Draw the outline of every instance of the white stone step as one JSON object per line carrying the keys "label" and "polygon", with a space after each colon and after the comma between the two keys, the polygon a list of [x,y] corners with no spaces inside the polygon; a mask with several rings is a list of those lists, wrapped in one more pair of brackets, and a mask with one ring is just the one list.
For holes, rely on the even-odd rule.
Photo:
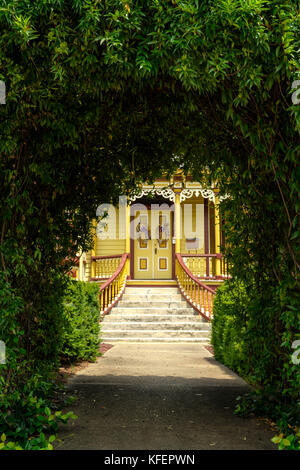
{"label": "white stone step", "polygon": [[144,314],[151,314],[155,313],[166,314],[189,314],[191,309],[187,307],[177,308],[176,309],[172,308],[164,308],[150,307],[144,306],[146,307],[127,307],[129,308],[118,306],[113,308],[113,313],[119,314],[123,314],[133,313],[141,315]]}
{"label": "white stone step", "polygon": [[133,330],[142,330],[150,332],[154,330],[183,330],[181,331],[188,330],[197,330],[201,331],[210,332],[210,328],[207,327],[207,324],[199,322],[181,322],[176,322],[170,321],[160,322],[158,321],[150,323],[149,322],[137,321],[126,322],[122,321],[115,321],[113,322],[103,323],[101,330],[104,333],[109,331],[118,330],[122,331]]}
{"label": "white stone step", "polygon": [[119,342],[128,342],[132,343],[139,342],[163,343],[161,342],[168,343],[175,343],[173,342],[183,343],[198,342],[202,344],[210,344],[210,338],[205,338],[191,337],[187,338],[181,337],[162,337],[158,338],[150,337],[146,338],[136,337],[111,337],[107,338],[103,338],[102,341],[109,341],[110,343]]}
{"label": "white stone step", "polygon": [[103,333],[102,340],[108,340],[111,338],[151,338],[155,339],[164,338],[203,338],[209,340],[209,332],[205,331],[197,330],[164,330],[166,329],[156,330],[119,330],[116,329],[112,330],[108,330]]}
{"label": "white stone step", "polygon": [[153,301],[160,301],[164,302],[177,301],[182,301],[182,295],[177,293],[173,294],[144,294],[142,295],[138,293],[136,294],[127,293],[127,289],[126,288],[125,292],[122,297],[121,301],[132,301],[136,302]]}
{"label": "white stone step", "polygon": [[192,309],[192,307],[187,305],[188,304],[184,301],[179,300],[177,301],[156,301],[148,300],[136,302],[133,300],[123,300],[123,299],[118,303],[118,307],[125,308],[136,308],[141,307],[143,306],[148,308],[150,307],[159,309],[162,308],[170,308],[174,309],[181,308],[188,308]]}
{"label": "white stone step", "polygon": [[102,325],[113,322],[119,322],[117,321],[128,322],[135,321],[151,323],[158,322],[187,322],[187,323],[196,321],[208,325],[210,329],[211,324],[208,322],[201,316],[197,313],[185,315],[168,314],[164,315],[158,314],[147,314],[139,315],[133,312],[126,314],[117,314],[112,311],[110,314],[106,315],[103,321],[102,320]]}
{"label": "white stone step", "polygon": [[126,294],[136,294],[140,295],[151,294],[164,294],[168,295],[173,294],[178,294],[179,292],[178,288],[176,287],[126,287]]}

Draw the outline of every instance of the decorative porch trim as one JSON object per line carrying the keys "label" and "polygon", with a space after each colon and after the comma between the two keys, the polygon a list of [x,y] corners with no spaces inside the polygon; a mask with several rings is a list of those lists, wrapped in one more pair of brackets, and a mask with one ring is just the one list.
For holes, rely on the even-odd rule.
{"label": "decorative porch trim", "polygon": [[[139,192],[128,198],[131,203],[137,199],[141,198],[150,194],[153,195],[158,195],[163,197],[171,201],[171,202],[175,202],[175,192],[170,188],[142,188]],[[215,192],[211,189],[203,188],[197,187],[199,188],[186,188],[181,190],[180,195],[180,202],[182,202],[188,198],[190,198],[194,195],[197,197],[201,195],[204,199],[208,199],[215,203]]]}
{"label": "decorative porch trim", "polygon": [[155,194],[164,197],[165,199],[169,199],[172,202],[176,201],[175,200],[175,194],[172,189],[168,188],[163,189],[159,188],[153,188],[149,189],[142,189],[136,194],[130,197],[129,200],[132,202],[136,200],[137,199],[141,198],[150,194],[155,195]]}
{"label": "decorative porch trim", "polygon": [[186,188],[181,191],[180,196],[180,202],[184,202],[187,198],[191,198],[194,194],[197,197],[201,195],[204,199],[208,199],[213,202],[215,203],[215,194],[213,190],[212,189],[196,188]]}

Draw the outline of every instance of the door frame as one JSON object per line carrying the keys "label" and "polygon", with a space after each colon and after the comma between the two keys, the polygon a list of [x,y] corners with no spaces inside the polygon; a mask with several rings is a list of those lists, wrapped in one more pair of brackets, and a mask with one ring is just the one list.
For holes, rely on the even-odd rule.
{"label": "door frame", "polygon": [[[133,207],[131,204],[130,209],[130,274],[129,279],[134,279],[134,266],[135,262],[134,243],[133,223],[134,217],[133,211]],[[175,231],[174,222],[174,215],[175,208],[174,204],[168,206],[174,209],[170,209],[171,214],[171,218],[172,232],[170,238],[172,250],[171,251],[172,274],[172,280],[176,279],[175,278],[175,250],[174,235]],[[148,203],[143,205],[149,210],[151,210],[151,207]]]}

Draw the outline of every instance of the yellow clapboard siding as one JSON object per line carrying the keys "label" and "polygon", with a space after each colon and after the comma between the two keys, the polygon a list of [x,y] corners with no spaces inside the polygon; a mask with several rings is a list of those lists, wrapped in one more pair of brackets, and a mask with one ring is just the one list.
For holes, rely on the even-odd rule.
{"label": "yellow clapboard siding", "polygon": [[101,240],[97,239],[96,246],[96,256],[100,256],[117,255],[125,253],[126,244],[126,240]]}
{"label": "yellow clapboard siding", "polygon": [[[127,214],[121,213],[118,208],[112,207],[109,213],[109,217],[102,221],[107,223],[107,227],[101,227],[101,223],[97,226],[100,227],[100,231],[96,231],[97,235],[95,241],[95,256],[105,256],[120,255],[126,252],[126,227],[124,218]],[[89,253],[87,257],[86,274],[86,279],[91,278],[91,253]]]}

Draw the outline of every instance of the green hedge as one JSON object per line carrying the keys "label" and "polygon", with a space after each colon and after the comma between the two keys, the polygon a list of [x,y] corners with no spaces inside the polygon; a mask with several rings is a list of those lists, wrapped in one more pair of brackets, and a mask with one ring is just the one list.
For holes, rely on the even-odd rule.
{"label": "green hedge", "polygon": [[[36,331],[32,348],[35,354],[26,354],[25,332],[20,328],[18,321],[22,307],[22,301],[6,280],[4,274],[0,272],[0,296],[2,300],[0,311],[0,339],[5,340],[6,348],[6,364],[0,364],[0,450],[15,449],[51,449],[59,423],[65,423],[71,418],[76,418],[72,411],[64,414],[57,408],[57,403],[52,401],[61,391],[57,381],[57,370],[60,359],[71,361],[80,359],[87,360],[94,360],[97,356],[99,348],[99,286],[91,284],[68,280],[58,281],[52,295],[44,304],[40,303],[42,314],[35,322],[41,327]],[[45,292],[46,286],[42,286],[42,292]],[[42,301],[42,296],[36,302]]]}
{"label": "green hedge", "polygon": [[214,316],[212,324],[212,342],[216,359],[243,376],[247,375],[248,371],[248,360],[246,352],[245,339],[247,315],[247,307],[249,302],[246,290],[242,283],[231,280],[226,282],[218,288],[214,304]]}
{"label": "green hedge", "polygon": [[[277,423],[279,434],[273,438],[273,442],[278,444],[279,449],[299,449],[300,404],[299,399],[299,386],[300,380],[299,365],[292,362],[292,350],[291,346],[293,339],[298,337],[293,332],[297,332],[297,320],[296,313],[290,305],[290,311],[282,310],[274,289],[269,291],[257,292],[250,284],[247,288],[240,282],[234,279],[225,282],[217,291],[214,306],[214,316],[212,324],[212,341],[216,359],[236,372],[255,388],[242,398],[236,408],[236,413],[244,417],[253,413],[259,416],[265,416]],[[289,320],[290,330],[286,327]]]}
{"label": "green hedge", "polygon": [[99,338],[100,329],[99,320],[100,311],[99,300],[99,286],[94,284],[70,280],[64,295],[63,308],[63,323],[61,357],[64,360],[95,360],[98,354],[100,341]]}

